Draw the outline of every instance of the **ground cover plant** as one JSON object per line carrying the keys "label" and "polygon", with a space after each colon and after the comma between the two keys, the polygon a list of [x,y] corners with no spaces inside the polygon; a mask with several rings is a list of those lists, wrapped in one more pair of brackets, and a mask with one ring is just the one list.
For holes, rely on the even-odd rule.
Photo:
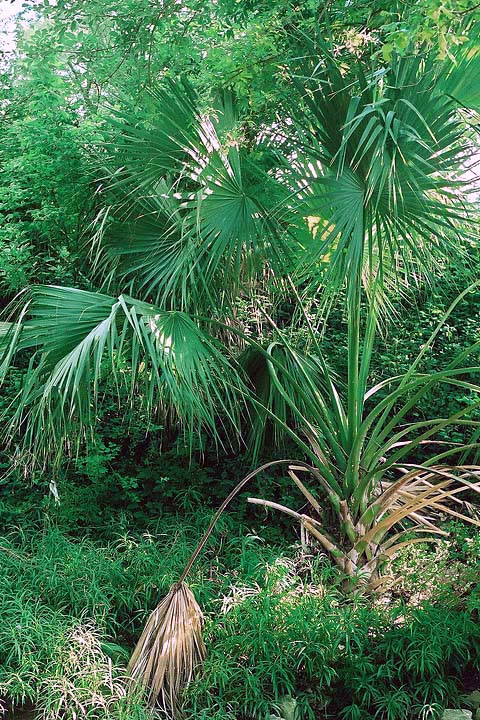
{"label": "ground cover plant", "polygon": [[[191,583],[206,613],[206,639],[209,649],[203,672],[189,689],[185,707],[186,717],[246,718],[276,715],[287,697],[295,700],[298,718],[337,717],[434,717],[441,707],[459,700],[465,680],[478,669],[478,539],[461,530],[459,543],[441,541],[437,550],[417,546],[403,550],[396,562],[402,586],[395,585],[377,603],[361,596],[347,598],[334,583],[335,571],[325,555],[296,543],[282,547],[246,532],[236,535],[237,518],[224,518],[227,537],[220,554],[213,545],[209,557],[194,570]],[[140,698],[127,697],[126,667],[132,643],[149,612],[177,574],[203,529],[204,516],[179,524],[177,519],[164,520],[155,533],[113,535],[108,543],[71,537],[59,528],[31,528],[1,538],[2,636],[0,686],[2,696],[18,706],[35,707],[40,718],[78,717],[151,718]]]}

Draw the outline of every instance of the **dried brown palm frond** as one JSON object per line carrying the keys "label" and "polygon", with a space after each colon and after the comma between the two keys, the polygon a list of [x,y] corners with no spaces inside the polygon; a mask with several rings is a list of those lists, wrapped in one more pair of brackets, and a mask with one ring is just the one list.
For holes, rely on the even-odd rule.
{"label": "dried brown palm frond", "polygon": [[[203,661],[206,651],[202,636],[203,616],[200,608],[192,592],[184,582],[192,566],[208,540],[218,519],[232,499],[251,479],[264,470],[272,466],[292,465],[293,460],[275,460],[265,464],[250,473],[241,480],[219,507],[204,535],[188,561],[179,581],[173,585],[167,595],[150,615],[130,660],[128,668],[129,675],[133,682],[145,688],[149,704],[153,707],[158,704],[172,718],[181,717],[181,698],[183,689],[192,679],[196,669]],[[294,463],[298,466],[308,468],[304,463]]]}
{"label": "dried brown palm frond", "polygon": [[[384,582],[379,575],[388,560],[395,556],[401,548],[418,543],[438,542],[438,536],[448,536],[448,532],[437,523],[449,515],[480,528],[480,518],[476,517],[475,506],[463,500],[463,493],[480,494],[480,465],[460,465],[456,466],[436,465],[427,466],[407,463],[395,467],[403,474],[396,481],[384,480],[371,487],[373,500],[360,516],[355,517],[345,500],[338,500],[338,521],[350,532],[340,539],[331,536],[323,523],[322,507],[298,476],[299,472],[309,473],[317,479],[318,469],[304,465],[290,465],[288,471],[289,475],[317,514],[318,518],[299,513],[279,503],[257,498],[248,498],[248,502],[285,513],[299,521],[301,529],[316,539],[329,554],[347,578],[356,577],[371,590],[376,589]],[[390,534],[397,524],[404,528],[394,534]],[[359,587],[347,581],[344,588]],[[404,521],[412,521],[405,528]],[[356,498],[352,495],[350,506]],[[412,533],[422,537],[411,537]]]}
{"label": "dried brown palm frond", "polygon": [[191,680],[196,667],[202,663],[206,651],[202,636],[203,614],[192,592],[183,581],[172,586],[168,594],[150,615],[142,634],[131,657],[128,670],[132,679],[140,683],[147,690],[149,703],[152,707],[158,703],[171,716],[180,716],[181,710],[179,702],[182,690]]}

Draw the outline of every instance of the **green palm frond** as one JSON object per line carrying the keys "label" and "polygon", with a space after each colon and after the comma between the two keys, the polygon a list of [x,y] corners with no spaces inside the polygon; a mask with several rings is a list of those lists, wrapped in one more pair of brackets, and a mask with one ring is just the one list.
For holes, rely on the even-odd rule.
{"label": "green palm frond", "polygon": [[125,295],[114,297],[67,288],[36,287],[28,304],[20,333],[12,336],[15,351],[29,349],[33,354],[8,432],[21,431],[23,446],[61,453],[65,439],[75,436],[78,443],[95,424],[97,400],[108,382],[129,401],[133,403],[135,397],[149,418],[159,413],[174,412],[191,443],[198,432],[209,431],[218,443],[223,443],[233,427],[238,438],[238,399],[246,390],[239,372],[224,350],[198,327],[193,320],[182,312],[163,310]]}
{"label": "green palm frond", "polygon": [[443,86],[444,90],[449,95],[462,107],[468,110],[472,110],[476,113],[480,112],[480,52],[478,46],[472,43],[467,42],[455,55],[455,62],[445,65],[444,73]]}
{"label": "green palm frond", "polygon": [[[249,414],[249,432],[247,443],[254,458],[258,457],[267,439],[277,448],[281,447],[285,437],[285,429],[290,428],[301,436],[307,434],[327,433],[331,433],[330,413],[337,412],[335,432],[337,432],[345,419],[342,406],[332,380],[333,376],[322,357],[312,353],[306,354],[296,349],[281,337],[265,348],[251,346],[240,356],[239,361],[249,379],[253,394],[252,408]],[[337,437],[336,449],[338,449],[340,442]]]}
{"label": "green palm frond", "polygon": [[[224,143],[218,135],[216,120],[199,112],[199,102],[191,88],[181,80],[151,93],[151,106],[144,123],[140,125],[136,116],[120,115],[114,124],[115,141],[112,147],[107,170],[106,202],[113,201],[111,207],[102,210],[99,221],[97,265],[105,276],[129,283],[130,292],[139,293],[162,306],[198,310],[199,306],[218,307],[220,299],[232,295],[238,284],[258,274],[266,261],[279,267],[289,250],[282,231],[269,209],[274,202],[278,203],[282,190],[276,179],[249,158],[249,154],[227,135]],[[225,108],[220,107],[218,114],[232,115],[231,103]],[[103,222],[108,211],[110,222]]]}
{"label": "green palm frond", "polygon": [[467,127],[457,105],[442,85],[442,75],[434,60],[429,58],[406,57],[395,59],[392,66],[366,80],[361,73],[342,74],[333,60],[319,61],[317,74],[305,83],[296,82],[304,102],[293,131],[298,145],[292,171],[287,175],[291,188],[298,187],[301,215],[316,218],[315,236],[305,234],[305,254],[300,276],[323,286],[326,301],[336,294],[347,278],[360,272],[359,268],[368,269],[367,277],[374,277],[381,288],[385,283],[385,277],[396,277],[402,267],[404,276],[432,278],[446,260],[467,254],[459,235],[469,231],[473,241],[476,235],[466,206],[461,203],[470,186],[463,176],[471,148]]}
{"label": "green palm frond", "polygon": [[150,89],[142,109],[135,111],[131,109],[117,111],[113,108],[113,118],[109,121],[115,131],[107,145],[110,160],[115,160],[113,165],[108,161],[105,181],[110,183],[117,193],[122,187],[126,203],[130,194],[142,195],[145,188],[153,187],[161,177],[177,177],[189,172],[193,166],[201,164],[209,154],[213,139],[209,140],[208,127],[203,124],[195,92],[189,83],[180,78],[176,81],[166,81],[163,85]]}

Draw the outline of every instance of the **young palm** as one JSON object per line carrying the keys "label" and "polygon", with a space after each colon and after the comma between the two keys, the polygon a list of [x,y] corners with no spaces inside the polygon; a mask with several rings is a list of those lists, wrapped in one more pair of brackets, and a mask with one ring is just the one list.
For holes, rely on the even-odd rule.
{"label": "young palm", "polygon": [[[367,581],[375,582],[382,563],[404,544],[409,530],[443,533],[427,515],[440,510],[479,523],[459,512],[461,494],[479,492],[479,467],[459,464],[475,442],[453,447],[437,439],[452,425],[475,429],[480,423],[471,415],[480,405],[477,401],[452,417],[407,423],[409,412],[435,385],[456,386],[478,394],[480,388],[466,380],[480,369],[463,367],[478,350],[478,343],[456,359],[443,371],[426,377],[419,372],[421,360],[438,335],[439,327],[404,376],[391,378],[367,390],[378,316],[389,309],[384,296],[390,285],[401,290],[404,282],[416,282],[422,274],[427,281],[453,257],[468,262],[469,240],[474,242],[473,224],[466,213],[467,183],[460,178],[472,151],[461,110],[451,97],[456,79],[453,69],[442,77],[434,61],[413,57],[394,60],[390,68],[367,81],[361,72],[346,74],[327,52],[305,82],[298,84],[305,103],[295,118],[290,167],[284,176],[300,202],[299,212],[315,222],[315,232],[305,241],[299,260],[298,277],[308,284],[308,296],[321,286],[320,304],[327,309],[337,293],[345,290],[347,322],[347,381],[345,393],[335,382],[319,350],[307,360],[284,340],[288,363],[278,360],[278,342],[259,354],[256,365],[264,369],[259,382],[264,417],[290,414],[289,433],[310,459],[311,467],[290,468],[290,475],[316,513],[303,517],[275,503],[256,499],[250,501],[292,513],[332,555],[339,566],[350,578],[361,571]],[[413,461],[421,445],[433,450],[428,460],[418,464]],[[311,473],[317,491],[307,490],[298,473]],[[389,535],[392,526],[409,518],[410,526],[395,535]],[[324,377],[320,387],[312,369],[313,361]],[[457,507],[448,504],[453,497]]]}

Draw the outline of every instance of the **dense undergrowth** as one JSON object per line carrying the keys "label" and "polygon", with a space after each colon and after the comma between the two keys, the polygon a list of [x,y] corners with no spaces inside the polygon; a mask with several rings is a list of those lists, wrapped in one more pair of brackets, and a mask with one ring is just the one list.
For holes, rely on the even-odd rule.
{"label": "dense undergrowth", "polygon": [[[297,543],[281,545],[238,525],[236,517],[226,516],[192,576],[191,585],[205,612],[208,655],[203,672],[188,690],[186,716],[190,719],[245,720],[275,716],[309,720],[329,718],[402,720],[408,718],[435,718],[445,705],[459,702],[465,682],[480,667],[480,588],[477,563],[480,539],[460,525],[452,526],[452,537],[433,548],[424,545],[407,548],[392,568],[397,580],[383,593],[373,599],[355,593],[347,599],[338,589],[338,579],[325,555]],[[34,707],[40,719],[55,720],[62,718],[149,718],[140,697],[127,693],[126,662],[147,615],[176,578],[208,520],[209,512],[165,517],[151,531],[109,529],[109,539],[102,541],[78,537],[53,524],[11,532],[0,540],[0,614],[0,692],[7,707]]]}
{"label": "dense undergrowth", "polygon": [[[478,566],[480,543],[476,528],[453,522],[450,537],[436,544],[406,547],[390,569],[394,579],[374,598],[356,593],[347,598],[339,590],[340,579],[327,557],[312,547],[302,548],[290,520],[271,516],[250,507],[242,493],[219,523],[189,582],[205,613],[208,656],[202,673],[188,691],[185,717],[190,720],[258,720],[272,716],[295,720],[435,720],[446,705],[460,704],[462,694],[480,670],[480,582]],[[243,456],[224,459],[198,452],[193,455],[161,446],[154,427],[146,434],[140,416],[127,416],[128,436],[125,431],[124,414],[114,400],[105,403],[95,445],[75,463],[59,468],[55,477],[38,473],[25,482],[20,467],[0,485],[0,520],[4,531],[0,541],[0,696],[5,708],[34,708],[34,717],[50,720],[82,718],[147,720],[150,716],[139,694],[127,694],[126,663],[149,613],[178,577],[214,510],[246,470],[249,460]],[[373,375],[380,380],[385,367],[400,372],[450,299],[440,290],[427,300],[409,333],[392,331],[380,340]],[[425,362],[430,371],[478,336],[478,297],[472,294],[456,313]],[[249,491],[299,508],[303,500],[286,476],[261,474]],[[325,339],[330,363],[342,370],[341,319],[330,327]],[[426,399],[430,407],[450,414],[462,400],[461,389]],[[7,404],[10,391],[6,384],[1,402]]]}
{"label": "dense undergrowth", "polygon": [[[289,521],[249,507],[242,493],[223,517],[189,581],[204,611],[208,656],[202,673],[187,691],[186,720],[261,720],[274,717],[297,720],[436,720],[444,707],[458,705],[480,671],[480,579],[478,565],[480,541],[476,528],[452,522],[450,537],[436,544],[405,547],[391,568],[393,580],[375,597],[355,593],[347,598],[339,589],[341,578],[318,548],[299,546],[297,528]],[[154,427],[146,434],[141,416],[126,416],[113,399],[104,405],[95,445],[75,463],[59,468],[55,477],[38,473],[25,481],[20,467],[0,485],[0,522],[4,529],[0,542],[0,698],[8,716],[13,708],[33,708],[34,719],[148,720],[152,716],[138,694],[127,693],[126,664],[149,613],[177,579],[218,504],[244,473],[249,461],[244,455],[227,459],[196,452],[193,458],[170,442],[171,450],[161,445]],[[400,372],[450,299],[440,291],[429,298],[409,333],[399,329],[380,339],[373,374],[379,380],[386,368]],[[478,296],[468,296],[425,361],[429,371],[445,361],[443,355],[461,349],[478,336]],[[246,492],[270,497],[298,509],[303,501],[287,477],[260,475]],[[464,391],[457,390],[427,397],[427,403],[439,412],[454,413]],[[328,361],[342,370],[341,320],[326,335]],[[1,402],[8,403],[10,389],[6,384]]]}

